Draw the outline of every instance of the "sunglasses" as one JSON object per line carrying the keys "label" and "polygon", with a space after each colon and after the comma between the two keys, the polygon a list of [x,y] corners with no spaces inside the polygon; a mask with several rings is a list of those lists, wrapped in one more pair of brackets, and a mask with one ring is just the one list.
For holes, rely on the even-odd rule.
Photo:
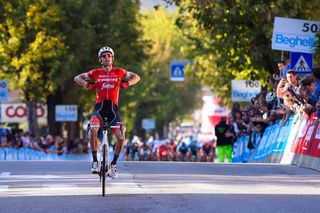
{"label": "sunglasses", "polygon": [[112,56],[112,54],[108,53],[106,54],[104,54],[99,57],[102,58],[107,58],[105,57],[111,58]]}

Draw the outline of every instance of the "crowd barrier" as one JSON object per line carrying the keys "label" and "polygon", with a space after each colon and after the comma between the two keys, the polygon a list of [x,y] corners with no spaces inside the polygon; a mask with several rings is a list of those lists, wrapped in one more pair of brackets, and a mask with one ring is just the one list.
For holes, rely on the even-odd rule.
{"label": "crowd barrier", "polygon": [[233,154],[233,162],[250,162],[273,163],[290,164],[315,169],[320,171],[320,126],[317,121],[314,113],[308,118],[296,115],[290,117],[283,125],[281,120],[275,124],[267,127],[263,135],[254,135],[256,143],[254,149],[248,149],[249,135],[238,137],[234,145]]}
{"label": "crowd barrier", "polygon": [[[85,160],[91,161],[91,154],[66,154],[60,155],[52,153],[46,153],[42,151],[35,150],[27,148],[13,149],[15,148],[0,148],[0,160],[49,160],[47,161],[56,160]],[[109,154],[113,155],[113,152]]]}

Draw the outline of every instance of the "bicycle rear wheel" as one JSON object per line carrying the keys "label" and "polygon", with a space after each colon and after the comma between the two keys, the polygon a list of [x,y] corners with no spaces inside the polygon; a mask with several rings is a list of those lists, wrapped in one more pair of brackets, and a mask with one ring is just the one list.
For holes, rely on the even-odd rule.
{"label": "bicycle rear wheel", "polygon": [[105,192],[106,178],[106,163],[107,159],[105,158],[107,158],[106,153],[107,149],[106,151],[106,146],[105,143],[102,147],[102,163],[101,168],[102,184],[102,196],[105,196]]}

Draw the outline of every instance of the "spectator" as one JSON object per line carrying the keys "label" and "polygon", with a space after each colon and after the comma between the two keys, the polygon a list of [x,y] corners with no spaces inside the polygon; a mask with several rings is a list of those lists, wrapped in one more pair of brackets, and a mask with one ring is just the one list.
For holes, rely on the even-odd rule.
{"label": "spectator", "polygon": [[243,120],[242,113],[239,109],[233,111],[233,125],[234,131],[236,135],[237,136],[241,136],[246,134],[247,125]]}
{"label": "spectator", "polygon": [[316,83],[314,80],[315,79],[311,76],[307,76],[300,81],[301,90],[303,94],[303,98],[308,101],[306,102],[314,107],[317,102],[317,99],[315,95]]}
{"label": "spectator", "polygon": [[218,158],[218,162],[223,163],[225,160],[225,156],[230,164],[232,161],[232,157],[233,145],[235,137],[235,134],[231,126],[226,123],[226,117],[221,117],[221,121],[219,122],[215,128],[215,132],[217,139],[217,146]]}
{"label": "spectator", "polygon": [[21,141],[24,148],[32,148],[33,142],[30,136],[29,132],[25,132],[21,137]]}
{"label": "spectator", "polygon": [[319,100],[320,90],[320,67],[314,67],[313,69],[312,67],[312,72],[315,79],[316,84],[315,95],[317,100]]}
{"label": "spectator", "polygon": [[279,74],[284,77],[286,76],[286,74],[290,67],[290,64],[285,62],[286,61],[279,61],[278,64],[278,68],[280,73]]}
{"label": "spectator", "polygon": [[253,122],[253,126],[254,126],[253,130],[249,135],[249,140],[247,146],[247,148],[251,150],[254,149],[259,142],[263,135],[264,131],[266,127],[266,123],[262,122]]}

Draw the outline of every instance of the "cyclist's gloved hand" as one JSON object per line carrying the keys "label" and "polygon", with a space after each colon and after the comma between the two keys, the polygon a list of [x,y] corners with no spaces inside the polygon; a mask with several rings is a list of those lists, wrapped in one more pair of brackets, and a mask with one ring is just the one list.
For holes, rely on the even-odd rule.
{"label": "cyclist's gloved hand", "polygon": [[90,91],[92,91],[96,89],[96,87],[94,83],[87,83],[86,86]]}
{"label": "cyclist's gloved hand", "polygon": [[129,82],[121,82],[120,84],[120,88],[125,89],[129,87]]}

